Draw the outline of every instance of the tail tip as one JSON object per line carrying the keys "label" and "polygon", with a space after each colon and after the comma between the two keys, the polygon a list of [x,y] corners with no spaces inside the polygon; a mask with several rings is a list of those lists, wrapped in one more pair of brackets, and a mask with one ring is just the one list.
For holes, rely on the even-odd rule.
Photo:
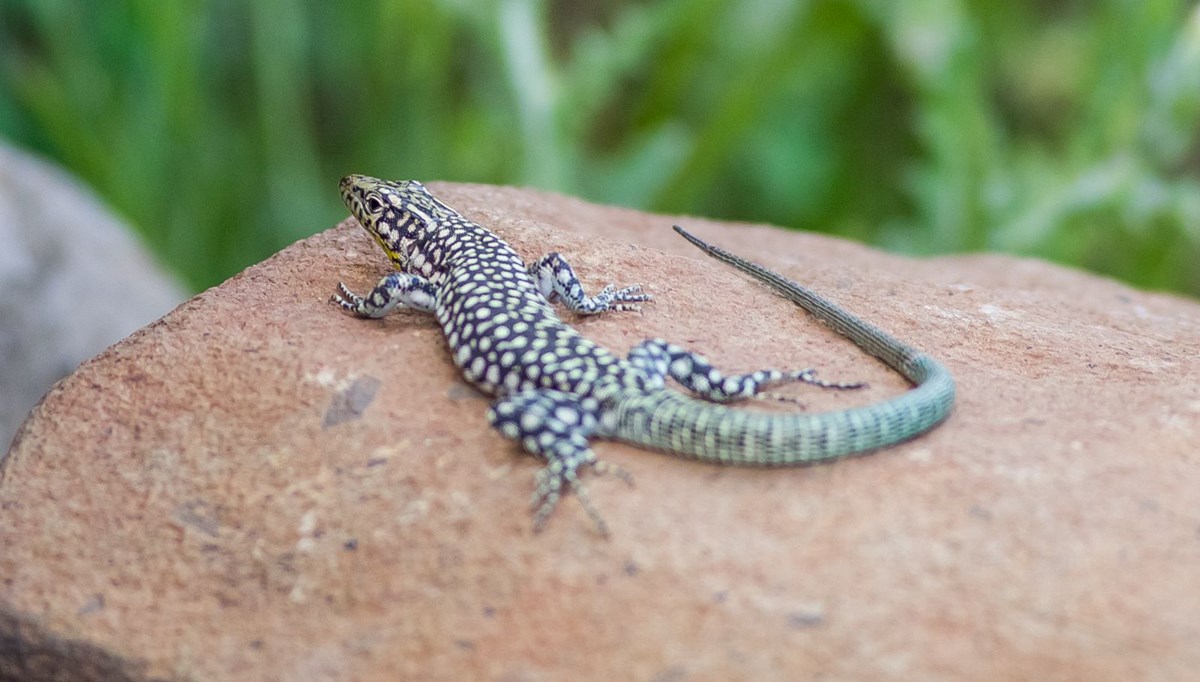
{"label": "tail tip", "polygon": [[673,225],[674,230],[688,241],[699,248],[706,251],[710,251],[712,247],[699,238],[693,235],[680,226],[678,225]]}

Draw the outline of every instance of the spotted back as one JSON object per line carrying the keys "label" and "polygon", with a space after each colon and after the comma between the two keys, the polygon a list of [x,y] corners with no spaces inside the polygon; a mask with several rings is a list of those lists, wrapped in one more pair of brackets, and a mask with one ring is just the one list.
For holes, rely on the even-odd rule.
{"label": "spotted back", "polygon": [[353,174],[341,180],[341,192],[347,207],[401,271],[426,278],[435,290],[434,310],[455,362],[467,380],[489,395],[504,395],[536,388],[551,388],[589,396],[598,383],[629,383],[628,374],[640,374],[619,358],[585,338],[559,319],[518,254],[494,233],[462,216],[432,196],[418,181],[389,181]]}

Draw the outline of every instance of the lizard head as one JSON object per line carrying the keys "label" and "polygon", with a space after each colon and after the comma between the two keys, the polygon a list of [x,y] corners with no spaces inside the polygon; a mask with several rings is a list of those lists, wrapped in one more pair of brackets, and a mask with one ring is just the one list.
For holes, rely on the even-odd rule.
{"label": "lizard head", "polygon": [[403,268],[408,259],[408,252],[414,244],[420,245],[426,235],[450,209],[432,196],[419,181],[388,181],[361,175],[349,175],[341,180],[340,189],[345,204],[364,229],[373,236],[392,262]]}

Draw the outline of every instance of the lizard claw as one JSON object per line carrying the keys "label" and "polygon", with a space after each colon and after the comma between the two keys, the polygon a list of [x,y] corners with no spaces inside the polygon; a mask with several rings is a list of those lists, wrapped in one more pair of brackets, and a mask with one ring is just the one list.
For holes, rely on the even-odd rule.
{"label": "lizard claw", "polygon": [[653,301],[652,297],[648,294],[642,292],[642,286],[637,284],[617,290],[613,285],[609,284],[593,297],[594,304],[601,310],[630,311],[639,311],[640,307],[639,303]]}
{"label": "lizard claw", "polygon": [[[533,522],[534,533],[540,532],[562,497],[564,488],[569,487],[595,525],[599,534],[606,537],[610,534],[607,525],[597,509],[592,503],[586,488],[578,478],[577,472],[579,464],[598,465],[593,454],[589,461],[580,462],[563,459],[553,460],[545,467],[538,471],[535,477],[536,485],[531,501],[531,507],[536,509]],[[616,473],[612,466],[604,465],[602,471]],[[632,480],[624,470],[619,470],[625,475],[617,474],[628,481]]]}
{"label": "lizard claw", "polygon": [[352,312],[360,310],[363,303],[363,298],[355,294],[348,289],[344,283],[339,282],[337,286],[337,292],[330,297],[329,301],[338,305],[345,310]]}

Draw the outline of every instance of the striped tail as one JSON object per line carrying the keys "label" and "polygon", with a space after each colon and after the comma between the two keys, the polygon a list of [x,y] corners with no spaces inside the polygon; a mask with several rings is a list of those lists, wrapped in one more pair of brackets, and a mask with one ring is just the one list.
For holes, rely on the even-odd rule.
{"label": "striped tail", "polygon": [[791,280],[705,242],[676,226],[676,231],[711,256],[754,277],[797,304],[906,377],[916,387],[896,398],[867,406],[829,413],[778,415],[746,411],[697,400],[667,389],[648,394],[625,394],[616,401],[610,418],[604,420],[606,435],[632,443],[705,461],[754,466],[781,466],[811,463],[871,451],[905,441],[932,429],[950,414],[955,400],[955,383],[948,369],[937,360],[904,343]]}

